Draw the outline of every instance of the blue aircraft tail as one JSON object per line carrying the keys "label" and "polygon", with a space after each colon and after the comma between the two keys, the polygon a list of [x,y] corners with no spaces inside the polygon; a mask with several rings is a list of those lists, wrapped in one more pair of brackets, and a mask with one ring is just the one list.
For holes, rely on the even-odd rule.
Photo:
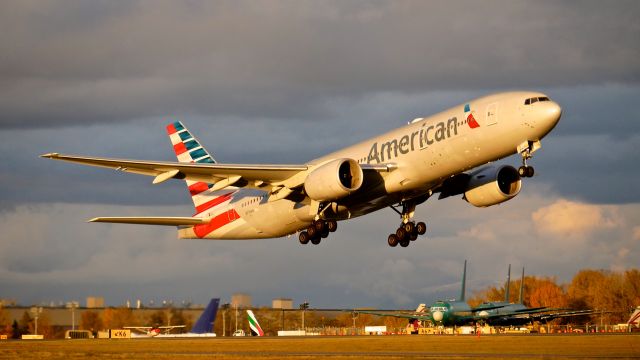
{"label": "blue aircraft tail", "polygon": [[220,298],[213,298],[205,309],[200,316],[191,329],[191,333],[199,334],[206,333],[212,333],[215,320],[219,305]]}

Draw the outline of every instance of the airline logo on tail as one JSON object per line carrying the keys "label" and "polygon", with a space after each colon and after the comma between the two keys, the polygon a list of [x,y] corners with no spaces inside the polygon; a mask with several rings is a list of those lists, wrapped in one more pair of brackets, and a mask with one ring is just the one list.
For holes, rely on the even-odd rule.
{"label": "airline logo on tail", "polygon": [[264,336],[264,333],[257,320],[252,310],[246,310],[248,315],[248,319],[252,334],[252,336]]}
{"label": "airline logo on tail", "polygon": [[465,118],[470,128],[474,129],[481,126],[479,124],[474,117],[472,112],[470,109],[470,105],[471,104],[467,103],[464,108],[465,114]]}

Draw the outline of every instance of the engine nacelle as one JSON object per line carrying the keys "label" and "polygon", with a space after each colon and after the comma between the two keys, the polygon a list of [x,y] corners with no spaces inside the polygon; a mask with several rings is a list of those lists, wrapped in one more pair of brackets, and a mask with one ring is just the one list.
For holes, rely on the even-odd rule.
{"label": "engine nacelle", "polygon": [[517,170],[513,166],[504,165],[499,167],[490,166],[472,175],[469,181],[467,190],[464,194],[467,201],[477,207],[486,207],[498,204],[511,199],[517,195],[521,188],[521,180]]}
{"label": "engine nacelle", "polygon": [[362,169],[356,161],[352,159],[336,159],[320,166],[312,171],[307,177],[304,183],[304,187],[305,191],[310,198],[317,201],[333,201],[344,197],[358,190],[361,186],[363,182],[363,173]]}

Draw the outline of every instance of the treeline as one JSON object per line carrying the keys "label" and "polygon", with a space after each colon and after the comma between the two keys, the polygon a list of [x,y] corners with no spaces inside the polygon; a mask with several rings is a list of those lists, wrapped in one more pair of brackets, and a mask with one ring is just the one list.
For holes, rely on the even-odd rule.
{"label": "treeline", "polygon": [[[608,324],[622,323],[627,321],[631,310],[640,305],[640,270],[632,269],[620,272],[586,269],[578,272],[568,284],[559,284],[554,277],[525,276],[523,302],[526,306],[535,307],[542,307],[563,308],[580,310],[585,309],[595,309],[604,311],[604,314],[592,315],[590,321],[594,323],[602,321]],[[474,306],[487,301],[502,301],[505,297],[506,280],[502,288],[493,286],[475,293],[469,301],[470,306]],[[510,302],[517,302],[519,297],[520,279],[510,281]]]}

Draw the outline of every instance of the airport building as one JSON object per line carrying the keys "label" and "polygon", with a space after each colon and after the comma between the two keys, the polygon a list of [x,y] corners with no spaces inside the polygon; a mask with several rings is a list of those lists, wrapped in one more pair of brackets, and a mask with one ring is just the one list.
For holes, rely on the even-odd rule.
{"label": "airport building", "polygon": [[272,304],[272,308],[275,309],[292,309],[293,307],[293,300],[289,298],[276,298],[278,299],[273,299]]}
{"label": "airport building", "polygon": [[249,295],[245,293],[236,293],[232,295],[230,304],[232,308],[248,308],[252,307],[252,297]]}

